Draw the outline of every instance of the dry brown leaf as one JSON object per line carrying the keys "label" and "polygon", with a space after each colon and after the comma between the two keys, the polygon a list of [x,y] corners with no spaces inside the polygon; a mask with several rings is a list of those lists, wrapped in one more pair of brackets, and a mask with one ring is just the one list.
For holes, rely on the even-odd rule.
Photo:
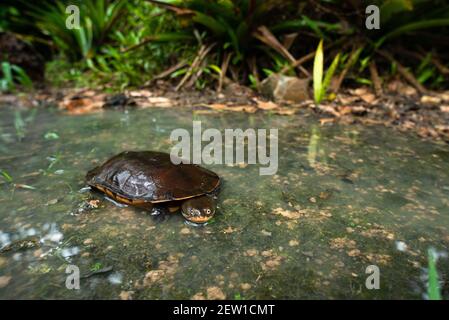
{"label": "dry brown leaf", "polygon": [[449,105],[443,105],[445,106],[440,106],[440,109],[442,112],[449,113]]}
{"label": "dry brown leaf", "polygon": [[335,122],[335,118],[323,118],[319,119],[321,125],[324,125],[328,123],[332,123]]}
{"label": "dry brown leaf", "polygon": [[426,95],[422,96],[420,101],[421,101],[422,104],[433,105],[435,105],[441,103],[441,98],[434,96],[433,96]]}
{"label": "dry brown leaf", "polygon": [[291,115],[295,114],[296,110],[295,110],[291,108],[282,108],[280,109],[276,109],[274,112],[279,115]]}
{"label": "dry brown leaf", "polygon": [[279,108],[279,105],[271,101],[267,101],[267,102],[256,99],[254,99],[256,102],[259,109],[266,110],[271,110]]}

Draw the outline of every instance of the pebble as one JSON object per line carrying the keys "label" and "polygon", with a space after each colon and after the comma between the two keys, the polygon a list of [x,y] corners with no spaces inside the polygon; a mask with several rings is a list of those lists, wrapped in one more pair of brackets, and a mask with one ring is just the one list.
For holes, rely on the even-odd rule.
{"label": "pebble", "polygon": [[298,246],[299,245],[299,241],[295,240],[290,240],[289,242],[289,246]]}
{"label": "pebble", "polygon": [[210,300],[225,300],[226,298],[226,297],[222,290],[218,287],[209,287],[207,290],[207,298]]}
{"label": "pebble", "polygon": [[272,234],[272,233],[265,230],[262,230],[261,233],[265,236],[271,236]]}
{"label": "pebble", "polygon": [[189,235],[191,233],[189,228],[185,227],[180,230],[180,234],[185,235]]}
{"label": "pebble", "polygon": [[132,300],[132,296],[134,293],[134,291],[121,291],[121,293],[119,295],[120,299],[123,300]]}
{"label": "pebble", "polygon": [[12,278],[11,276],[0,276],[0,288],[3,288],[7,286]]}
{"label": "pebble", "polygon": [[247,290],[251,289],[252,286],[248,283],[242,283],[241,285],[241,289],[243,290]]}
{"label": "pebble", "polygon": [[191,300],[206,300],[206,299],[203,294],[204,293],[198,292],[200,293],[196,293],[193,297],[192,295]]}
{"label": "pebble", "polygon": [[49,201],[48,201],[47,205],[53,205],[57,203],[58,203],[58,199],[53,199]]}

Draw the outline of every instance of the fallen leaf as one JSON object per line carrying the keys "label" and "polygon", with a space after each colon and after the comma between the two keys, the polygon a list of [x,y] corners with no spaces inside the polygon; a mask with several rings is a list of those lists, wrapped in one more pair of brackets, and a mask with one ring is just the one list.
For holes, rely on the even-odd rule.
{"label": "fallen leaf", "polygon": [[279,105],[271,101],[267,101],[267,102],[256,99],[255,100],[259,109],[266,110],[271,110],[279,108]]}
{"label": "fallen leaf", "polygon": [[420,101],[421,101],[422,104],[433,105],[441,103],[441,99],[439,97],[433,96],[426,95],[422,96]]}

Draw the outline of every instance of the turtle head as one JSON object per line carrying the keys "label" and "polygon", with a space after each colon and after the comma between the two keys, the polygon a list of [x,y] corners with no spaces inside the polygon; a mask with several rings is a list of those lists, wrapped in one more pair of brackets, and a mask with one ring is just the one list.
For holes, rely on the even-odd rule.
{"label": "turtle head", "polygon": [[189,221],[196,224],[202,224],[207,222],[213,217],[215,213],[216,205],[215,201],[212,197],[208,196],[202,196],[200,197],[196,197],[185,201],[182,206],[182,215]]}

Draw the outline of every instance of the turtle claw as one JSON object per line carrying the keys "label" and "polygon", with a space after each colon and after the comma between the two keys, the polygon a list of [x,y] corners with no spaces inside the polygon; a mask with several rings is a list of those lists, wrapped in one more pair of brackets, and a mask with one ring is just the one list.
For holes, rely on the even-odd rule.
{"label": "turtle claw", "polygon": [[167,211],[160,207],[153,207],[150,212],[149,214],[152,216],[157,216],[164,215],[166,212]]}
{"label": "turtle claw", "polygon": [[189,226],[196,227],[203,227],[207,225],[208,223],[209,222],[201,223],[197,223],[187,220],[185,220],[184,223]]}

